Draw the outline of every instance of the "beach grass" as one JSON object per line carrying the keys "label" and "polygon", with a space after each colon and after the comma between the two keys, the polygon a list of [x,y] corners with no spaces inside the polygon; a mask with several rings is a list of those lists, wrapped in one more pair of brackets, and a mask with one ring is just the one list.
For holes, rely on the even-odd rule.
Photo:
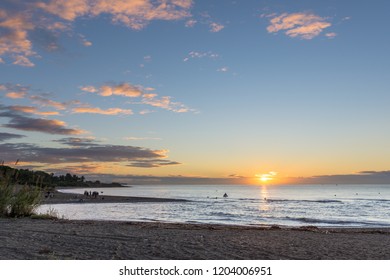
{"label": "beach grass", "polygon": [[[18,170],[13,169],[0,174],[0,216],[5,217],[21,217],[30,216],[34,214],[34,210],[40,205],[42,198],[42,194],[40,186],[29,186],[27,185],[21,186],[17,184]],[[39,177],[36,181],[39,182]]]}

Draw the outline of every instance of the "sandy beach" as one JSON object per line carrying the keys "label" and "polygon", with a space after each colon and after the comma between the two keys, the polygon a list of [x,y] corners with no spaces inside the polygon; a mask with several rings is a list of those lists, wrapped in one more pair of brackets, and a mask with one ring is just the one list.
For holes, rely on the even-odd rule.
{"label": "sandy beach", "polygon": [[[26,260],[31,259],[74,259],[78,260],[89,259],[97,260],[124,259],[267,259],[277,260],[282,259],[349,259],[353,260],[362,259],[370,260],[377,259],[390,260],[390,229],[375,229],[351,228],[347,229],[306,227],[294,228],[288,228],[275,226],[261,227],[255,227],[195,224],[183,224],[103,221],[80,221],[61,219],[43,219],[21,218],[19,219],[0,219],[0,259]],[[94,199],[84,199],[80,202],[81,195],[55,193],[54,197],[45,199],[43,203],[97,203],[112,202],[135,203],[159,202],[172,203],[177,200],[153,198],[123,197],[114,197],[104,196]]]}
{"label": "sandy beach", "polygon": [[390,229],[332,229],[300,228],[286,229],[274,227],[260,228],[233,226],[177,224],[126,222],[92,221],[46,220],[25,218],[21,219],[0,219],[0,259],[95,259],[130,259],[278,259],[369,259],[390,259]]}

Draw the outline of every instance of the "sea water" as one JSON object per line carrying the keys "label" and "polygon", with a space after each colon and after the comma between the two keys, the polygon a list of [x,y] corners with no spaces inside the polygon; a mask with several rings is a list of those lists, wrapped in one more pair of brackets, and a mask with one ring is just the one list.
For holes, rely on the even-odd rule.
{"label": "sea water", "polygon": [[[69,219],[115,220],[126,221],[148,221],[243,225],[251,225],[258,226],[263,225],[306,226],[311,225],[321,227],[390,227],[390,185],[303,185],[285,186],[209,185],[184,186],[137,186],[122,188],[112,188],[96,189],[103,195],[112,195],[169,198],[185,199],[189,202],[157,202],[135,203],[115,203],[85,204],[81,203],[69,204],[42,205],[38,211],[45,214],[49,209],[57,212],[59,216]],[[60,191],[81,194],[87,189],[67,189]],[[222,197],[226,193],[228,197]]]}

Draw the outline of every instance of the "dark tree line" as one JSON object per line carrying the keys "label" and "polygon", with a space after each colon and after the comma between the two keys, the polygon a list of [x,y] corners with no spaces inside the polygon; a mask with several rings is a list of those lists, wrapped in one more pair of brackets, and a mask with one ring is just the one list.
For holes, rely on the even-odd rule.
{"label": "dark tree line", "polygon": [[12,182],[23,185],[36,186],[46,187],[69,186],[88,186],[89,183],[94,183],[86,181],[84,176],[79,177],[79,176],[68,173],[64,175],[57,176],[52,173],[47,173],[43,171],[35,171],[27,169],[18,169],[7,166],[1,165],[0,168],[0,177],[5,178],[9,178]]}

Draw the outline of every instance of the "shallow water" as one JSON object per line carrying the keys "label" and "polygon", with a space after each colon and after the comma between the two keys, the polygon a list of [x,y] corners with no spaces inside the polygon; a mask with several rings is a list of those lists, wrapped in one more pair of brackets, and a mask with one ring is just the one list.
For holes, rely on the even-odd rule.
{"label": "shallow water", "polygon": [[[68,204],[42,205],[38,212],[45,213],[50,209],[56,211],[60,217],[71,219],[115,220],[130,221],[151,221],[205,223],[245,225],[266,225],[275,224],[289,226],[301,226],[308,225],[338,227],[390,227],[390,186],[378,185],[311,185],[289,186],[237,186],[210,185],[206,186],[138,186],[126,188],[115,188],[97,189],[105,195],[112,195],[135,196],[187,199],[191,202],[157,203],[129,203],[111,204],[107,203],[97,204]],[[82,194],[85,188],[61,190],[65,192],[73,192]],[[228,194],[228,198],[223,198],[224,193]]]}

